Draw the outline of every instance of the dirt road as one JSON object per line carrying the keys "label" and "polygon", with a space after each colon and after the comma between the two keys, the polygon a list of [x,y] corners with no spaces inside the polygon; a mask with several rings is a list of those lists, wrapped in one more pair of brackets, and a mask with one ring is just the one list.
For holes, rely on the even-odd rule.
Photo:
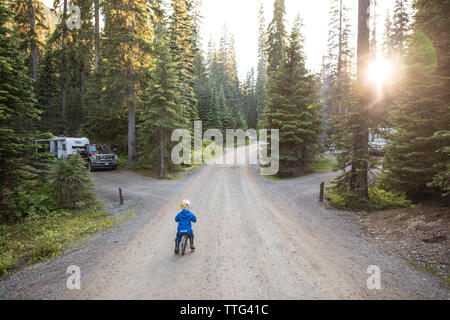
{"label": "dirt road", "polygon": [[[227,166],[205,165],[181,180],[173,181],[160,181],[125,171],[94,173],[98,195],[107,203],[109,209],[116,214],[132,209],[136,212],[136,219],[119,228],[93,238],[81,247],[72,249],[61,257],[29,268],[0,283],[12,298],[117,299],[374,299],[450,298],[449,290],[443,287],[433,278],[386,254],[363,234],[354,221],[354,215],[340,211],[327,210],[318,200],[318,188],[321,181],[328,181],[334,174],[330,172],[310,175],[302,178],[283,181],[273,181],[259,175],[257,166]],[[174,217],[179,210],[179,202],[187,197],[193,204],[192,210],[199,220],[194,226],[196,251],[187,253],[184,257],[174,255],[173,250],[176,227]],[[65,287],[67,266],[73,264],[81,267],[81,290],[69,290]],[[367,268],[372,265],[379,266],[381,273],[381,290],[367,289]],[[117,186],[124,188],[125,205],[120,208],[117,204]],[[256,152],[256,145],[250,145],[249,152]],[[245,148],[239,148],[239,152],[244,152]]]}

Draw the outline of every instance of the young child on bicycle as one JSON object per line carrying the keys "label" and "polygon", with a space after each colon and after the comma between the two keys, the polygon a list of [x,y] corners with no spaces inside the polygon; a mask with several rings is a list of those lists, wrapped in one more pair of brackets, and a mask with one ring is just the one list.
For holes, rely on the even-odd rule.
{"label": "young child on bicycle", "polygon": [[181,241],[182,235],[187,234],[190,240],[190,246],[191,250],[195,250],[194,243],[194,236],[191,224],[191,222],[196,222],[196,218],[194,214],[189,211],[191,206],[191,202],[186,199],[181,203],[181,207],[182,211],[175,216],[175,221],[178,222],[178,227],[175,242],[175,253],[178,254],[179,250],[179,245]]}

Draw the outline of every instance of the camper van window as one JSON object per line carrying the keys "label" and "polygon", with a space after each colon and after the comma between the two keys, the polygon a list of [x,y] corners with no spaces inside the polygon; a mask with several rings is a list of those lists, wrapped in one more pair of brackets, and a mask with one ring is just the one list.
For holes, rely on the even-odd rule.
{"label": "camper van window", "polygon": [[62,146],[64,152],[65,150],[66,152],[66,146],[65,142]]}

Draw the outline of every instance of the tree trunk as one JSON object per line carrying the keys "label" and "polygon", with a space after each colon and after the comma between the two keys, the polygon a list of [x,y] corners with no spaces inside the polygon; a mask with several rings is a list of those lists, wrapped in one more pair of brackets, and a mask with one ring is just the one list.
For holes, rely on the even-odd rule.
{"label": "tree trunk", "polygon": [[160,168],[160,177],[163,178],[164,178],[165,174],[165,166],[164,147],[164,128],[162,127],[160,127],[160,161],[161,159]]}
{"label": "tree trunk", "polygon": [[86,121],[86,108],[84,99],[85,85],[86,72],[83,70],[82,69],[80,76],[80,99],[81,115],[81,119],[83,123]]}
{"label": "tree trunk", "polygon": [[[128,97],[128,164],[130,165],[135,161],[136,147],[135,120],[135,87],[134,89],[135,74],[133,62],[133,58],[132,53],[129,59],[127,68],[127,72],[129,76],[128,83],[129,86],[128,91],[129,96]],[[135,10],[132,11],[131,24],[129,29],[132,39],[132,44],[131,53],[134,51],[134,44],[135,22]],[[130,9],[134,9],[134,0],[130,0],[129,5]]]}
{"label": "tree trunk", "polygon": [[63,67],[62,76],[63,80],[62,78],[61,103],[61,115],[63,119],[65,118],[66,114],[66,106],[67,84],[67,75],[66,68],[67,70],[66,61],[66,49],[67,27],[67,15],[66,17],[67,9],[67,0],[64,0],[63,6],[62,21],[62,26],[63,30],[62,35],[62,69]]}
{"label": "tree trunk", "polygon": [[35,27],[35,22],[34,7],[33,0],[29,0],[30,25],[30,44],[31,48],[32,68],[32,78],[36,83],[38,71],[37,56],[36,38]]}
{"label": "tree trunk", "polygon": [[99,17],[99,0],[94,0],[94,6],[95,26],[95,37],[94,41],[95,51],[94,70],[97,71],[99,63],[100,38]]}
{"label": "tree trunk", "polygon": [[[340,0],[339,15],[339,36],[338,53],[337,74],[337,84],[336,93],[337,97],[340,97],[341,93],[341,89],[342,83],[341,85],[342,77],[342,51],[343,29],[343,5],[342,0]],[[341,115],[342,113],[342,104],[340,100],[340,98],[338,98],[339,103],[338,108],[338,114]]]}
{"label": "tree trunk", "polygon": [[350,181],[350,190],[357,192],[364,198],[368,198],[368,163],[367,159],[368,151],[368,126],[369,90],[367,73],[370,56],[369,33],[370,35],[368,20],[369,22],[370,0],[359,0],[358,4],[358,32],[357,55],[357,77],[359,92],[359,109],[360,117],[357,121],[359,122],[353,134],[353,157]]}

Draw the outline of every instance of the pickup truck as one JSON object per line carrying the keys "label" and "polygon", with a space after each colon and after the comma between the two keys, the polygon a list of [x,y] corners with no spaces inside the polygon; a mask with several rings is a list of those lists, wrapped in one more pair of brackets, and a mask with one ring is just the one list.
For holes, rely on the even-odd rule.
{"label": "pickup truck", "polygon": [[97,169],[104,168],[108,168],[113,170],[117,168],[118,164],[118,158],[114,151],[110,150],[106,145],[96,144],[86,144],[82,150],[80,151],[80,155],[84,158],[86,162],[86,166],[88,167],[91,172]]}

